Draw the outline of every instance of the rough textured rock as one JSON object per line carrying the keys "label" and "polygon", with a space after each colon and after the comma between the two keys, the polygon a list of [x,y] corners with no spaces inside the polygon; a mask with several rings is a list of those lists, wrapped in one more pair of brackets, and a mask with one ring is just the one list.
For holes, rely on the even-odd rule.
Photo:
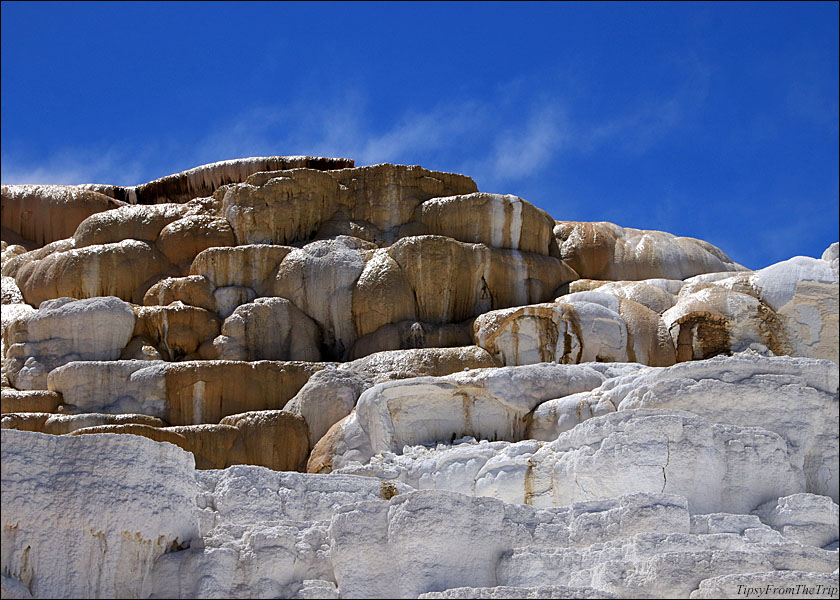
{"label": "rough textured rock", "polygon": [[40,305],[43,301],[62,297],[89,298],[100,296],[116,296],[124,300],[142,304],[142,299],[150,286],[166,276],[175,274],[171,263],[154,247],[145,242],[128,239],[123,241],[55,252],[39,260],[32,260],[21,265],[15,277],[26,302],[34,306]]}
{"label": "rough textured rock", "polygon": [[48,384],[50,390],[60,392],[66,404],[72,406],[74,412],[133,413],[156,416],[173,425],[217,423],[225,416],[256,410],[279,410],[294,396],[312,375],[326,367],[326,363],[270,361],[243,362],[237,361],[187,361],[178,363],[132,360],[101,362],[72,362],[49,373]]}
{"label": "rough textured rock", "polygon": [[481,193],[477,192],[469,195],[429,199],[416,209],[416,220],[423,224],[429,234],[445,236],[464,242],[481,243],[494,248],[507,248],[558,257],[559,253],[553,233],[554,221],[548,214],[516,196]]}
{"label": "rough textured rock", "polygon": [[501,369],[479,369],[437,378],[420,377],[377,384],[361,395],[354,413],[334,427],[339,427],[331,436],[329,432],[313,450],[309,470],[320,471],[322,464],[331,464],[333,468],[339,468],[351,460],[367,461],[376,453],[397,451],[405,445],[452,440],[466,436],[517,441],[524,437],[528,415],[538,404],[560,394],[569,394],[598,387],[604,376],[587,366],[534,365]]}
{"label": "rough textured rock", "polygon": [[626,228],[610,223],[557,222],[554,231],[560,250],[560,256],[583,278],[613,280],[640,280],[652,278],[682,279],[703,273],[746,270],[741,266],[735,263],[719,249],[705,241],[692,238],[680,237],[664,232]]}
{"label": "rough textured rock", "polygon": [[63,298],[43,303],[36,312],[16,321],[17,325],[7,351],[5,366],[11,382],[20,389],[46,389],[47,375],[53,369],[72,361],[81,360],[113,360],[119,357],[121,351],[131,338],[135,325],[135,317],[130,305],[114,297],[81,299]]}
{"label": "rough textured rock", "polygon": [[835,423],[838,418],[838,374],[836,366],[829,362],[805,359],[769,358],[752,355],[741,355],[736,357],[687,363],[664,369],[644,369],[612,379],[592,391],[545,402],[533,412],[529,435],[537,439],[550,441],[588,418],[609,412],[647,408],[662,408],[690,411],[715,422],[761,428],[780,434],[786,439],[792,462],[805,473],[807,491],[838,498],[838,441]]}
{"label": "rough textured rock", "polygon": [[260,298],[253,302],[240,305],[224,322],[221,329],[221,335],[213,342],[218,350],[218,357],[222,359],[251,361],[258,360],[291,360],[316,361],[320,360],[319,344],[320,340],[320,330],[317,324],[292,303],[284,298]]}
{"label": "rough textured rock", "polygon": [[365,250],[371,249],[369,244],[357,239],[342,236],[334,240],[313,242],[298,250],[294,250],[285,257],[278,269],[271,287],[272,295],[286,297],[316,322],[322,333],[321,343],[335,359],[341,359],[356,340],[353,319],[353,295],[354,285],[361,275],[365,261]]}
{"label": "rough textured rock", "polygon": [[[190,455],[169,444],[160,444],[134,436],[97,436],[65,437],[3,429],[2,434],[3,575],[17,580],[34,597],[146,597],[151,591],[148,576],[157,558],[173,546],[186,543],[199,536],[198,522],[193,503],[197,489],[192,475],[193,461]],[[78,464],[87,464],[88,468],[80,470]]]}
{"label": "rough textured rock", "polygon": [[214,314],[204,309],[185,305],[178,300],[166,306],[138,306],[134,308],[136,319],[133,336],[141,336],[151,341],[156,349],[168,360],[179,360],[186,357],[193,357],[201,345],[214,339],[220,332],[220,319]]}
{"label": "rough textured rock", "polygon": [[[345,460],[341,473],[389,475],[416,486],[450,490],[477,496],[491,496],[505,501],[547,507],[610,497],[633,492],[669,492],[687,498],[691,513],[726,512],[747,513],[772,497],[804,491],[804,475],[790,461],[783,438],[765,430],[714,424],[685,412],[642,410],[616,413],[594,418],[546,443],[530,440],[512,444],[504,442],[459,445],[431,452],[418,447],[402,457],[390,455],[384,460],[368,467],[358,467]],[[703,455],[707,471],[699,473],[691,467]],[[706,476],[711,470],[716,474],[712,483]],[[744,446],[752,449],[744,457]]]}
{"label": "rough textured rock", "polygon": [[76,186],[42,185],[2,185],[2,227],[11,231],[25,240],[30,240],[39,246],[73,236],[79,224],[92,215],[108,211],[123,206],[124,203],[94,191],[85,190]]}
{"label": "rough textured rock", "polygon": [[442,349],[425,349],[383,352],[341,365],[337,368],[329,368],[314,374],[294,397],[286,405],[284,409],[304,416],[309,427],[310,439],[313,445],[325,435],[330,427],[349,414],[364,391],[377,383],[385,381],[423,376],[441,376],[472,369],[497,366],[492,358],[482,349],[473,347]]}
{"label": "rough textured rock", "polygon": [[[145,554],[128,563],[135,571],[116,570],[124,587],[142,582],[142,589],[114,594],[162,597],[229,597],[236,594],[290,597],[311,589],[345,597],[472,596],[456,587],[485,588],[480,597],[505,597],[510,590],[572,590],[571,597],[624,597],[643,593],[654,597],[685,596],[718,578],[746,573],[753,579],[781,570],[798,571],[819,582],[835,569],[838,554],[789,540],[752,517],[718,513],[691,517],[686,499],[669,493],[641,493],[547,509],[435,490],[415,491],[403,482],[336,474],[330,476],[273,472],[251,465],[222,470],[179,472],[179,479],[192,487],[189,494],[173,503],[183,516],[178,524],[193,527],[186,537],[163,539],[171,550],[144,562]],[[4,535],[4,590],[34,589],[36,597],[50,594],[37,568],[32,578],[10,546],[19,547],[20,532],[14,538]],[[63,444],[85,439],[99,450],[152,445],[178,452],[169,445],[127,436],[48,437],[36,433],[3,431],[4,447],[13,434]],[[42,565],[44,556],[56,556],[71,572],[91,560],[52,544],[33,546],[25,564]],[[90,581],[61,579],[65,596],[82,595]],[[157,476],[167,465],[140,460],[129,468]],[[75,465],[98,464],[101,459],[95,452],[73,452]],[[4,465],[4,501],[21,487]],[[69,522],[72,535],[91,540],[82,519]],[[144,520],[144,529],[161,529],[159,518]],[[125,483],[107,478],[108,491]],[[35,475],[28,485],[54,480]],[[90,477],[103,479],[109,471],[95,471]],[[60,486],[82,483],[75,479],[63,479]],[[127,456],[123,450],[108,457]]]}
{"label": "rough textured rock", "polygon": [[148,305],[158,305],[165,306],[177,301],[183,302],[185,304],[216,312],[216,304],[213,298],[213,286],[207,278],[199,275],[191,275],[191,276],[163,279],[151,287],[144,295],[143,304]]}
{"label": "rough textured rock", "polygon": [[2,418],[2,428],[32,431],[56,435],[61,435],[85,428],[106,425],[139,424],[151,427],[163,427],[167,424],[159,419],[145,415],[119,414],[119,415],[95,413],[73,415],[30,412],[29,413],[5,414]]}
{"label": "rough textured rock", "polygon": [[155,243],[164,227],[186,215],[189,207],[179,204],[162,204],[155,206],[125,206],[115,210],[94,215],[81,222],[73,235],[77,248],[121,242],[126,239],[131,239]]}
{"label": "rough textured rock", "polygon": [[779,498],[757,508],[755,512],[766,523],[778,531],[785,537],[803,544],[816,546],[821,548],[837,542],[840,517],[837,504],[826,496],[805,493]]}
{"label": "rough textured rock", "polygon": [[474,324],[474,336],[478,345],[486,349],[504,365],[517,365],[550,362],[569,364],[592,362],[640,362],[654,366],[666,366],[674,364],[677,355],[666,325],[658,315],[644,305],[595,290],[570,294],[560,298],[555,302],[488,312],[478,317]]}
{"label": "rough textured rock", "polygon": [[[762,542],[731,535],[699,537],[688,534],[639,534],[630,538],[593,546],[587,550],[518,548],[503,558],[497,571],[500,584],[524,586],[528,584],[590,586],[625,597],[687,597],[705,580],[727,574],[769,572],[780,570],[798,570],[827,573],[831,568],[828,563],[835,558],[834,553],[809,549],[794,543]],[[584,567],[595,564],[591,569]]]}
{"label": "rough textured rock", "polygon": [[530,587],[514,586],[495,586],[493,587],[464,587],[450,588],[441,592],[429,592],[421,594],[417,598],[428,599],[485,599],[489,600],[502,599],[579,599],[602,598],[618,598],[618,596],[592,588],[584,588],[564,586],[534,586]]}
{"label": "rough textured rock", "polygon": [[[344,476],[332,477],[273,472],[251,466],[240,466],[221,471],[207,471],[195,474],[201,489],[196,501],[202,524],[202,543],[181,552],[168,554],[158,561],[151,576],[154,587],[154,597],[230,597],[238,593],[276,597],[339,597],[333,570],[329,563],[330,541],[327,531],[335,508],[357,502],[375,502],[385,504],[382,482],[367,478]],[[396,495],[408,491],[406,486],[400,484],[389,487]],[[306,589],[318,591],[325,595],[305,595]]]}
{"label": "rough textured rock", "polygon": [[210,248],[199,253],[195,258],[190,268],[190,275],[201,275],[207,279],[216,287],[235,286],[248,287],[260,291],[264,289],[264,284],[284,259],[293,249],[288,247],[256,244],[258,245],[244,245],[228,248]]}
{"label": "rough textured rock", "polygon": [[23,303],[23,297],[13,277],[2,276],[2,304],[6,305]]}
{"label": "rough textured rock", "polygon": [[52,370],[47,377],[47,386],[50,391],[60,394],[67,406],[66,410],[71,413],[144,414],[168,420],[169,412],[165,382],[166,364],[162,361],[128,360],[112,360],[108,361],[74,361]]}
{"label": "rough textured rock", "polygon": [[405,237],[389,248],[389,254],[399,266],[416,298],[416,315],[419,320],[432,323],[460,322],[493,309],[539,302],[553,298],[558,287],[577,278],[575,272],[559,260],[551,257],[512,250],[499,250],[476,244],[469,244],[438,236]]}
{"label": "rough textured rock", "polygon": [[195,198],[212,195],[214,191],[223,185],[245,181],[252,174],[264,171],[274,171],[280,169],[293,169],[302,168],[326,170],[353,167],[354,161],[350,159],[301,156],[277,156],[273,157],[256,157],[215,162],[174,174],[131,188],[124,188],[114,192],[124,194],[125,199],[137,204],[158,204],[162,202],[173,202],[182,203]]}
{"label": "rough textured rock", "polygon": [[195,215],[181,218],[168,224],[161,230],[157,242],[157,246],[166,257],[174,264],[179,266],[183,272],[187,272],[195,256],[205,249],[216,247],[234,246],[236,240],[230,226],[225,219],[206,215]]}
{"label": "rough textured rock", "polygon": [[833,243],[820,258],[798,257],[750,272],[704,241],[601,223],[558,222],[520,197],[480,192],[468,176],[390,164],[357,167],[347,159],[269,157],[218,162],[129,188],[111,185],[4,187],[2,235],[2,575],[2,597],[300,598],[731,597],[837,596],[840,447],[838,432],[838,245]]}
{"label": "rough textured rock", "polygon": [[702,581],[697,589],[691,593],[690,598],[743,598],[748,591],[761,590],[762,598],[777,599],[794,597],[801,598],[825,598],[836,597],[840,584],[836,570],[833,574],[817,573],[795,570],[779,570],[767,572],[736,574],[711,577]]}

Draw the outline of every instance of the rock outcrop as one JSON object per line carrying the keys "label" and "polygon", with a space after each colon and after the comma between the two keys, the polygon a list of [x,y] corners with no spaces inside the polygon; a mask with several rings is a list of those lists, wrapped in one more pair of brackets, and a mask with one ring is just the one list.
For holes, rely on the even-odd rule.
{"label": "rock outcrop", "polygon": [[702,240],[675,236],[666,232],[626,228],[607,222],[588,223],[559,221],[553,229],[560,251],[560,255],[582,278],[608,280],[639,280],[655,278],[683,279],[703,273],[747,270],[732,260],[718,248]]}
{"label": "rock outcrop", "polygon": [[751,272],[705,241],[614,225],[558,221],[520,197],[482,192],[468,176],[400,165],[354,166],[353,160],[296,156],[242,159],[206,165],[137,186],[2,186],[2,548],[3,598],[101,597],[476,598],[672,598],[739,597],[761,587],[762,597],[837,597],[840,469],[838,350],[838,244],[832,244],[820,258],[797,257]]}
{"label": "rock outcrop", "polygon": [[2,185],[2,225],[4,232],[3,239],[7,240],[6,231],[16,235],[13,243],[30,242],[39,247],[52,242],[72,237],[79,224],[92,215],[110,211],[125,204],[98,192],[81,189],[72,186]]}

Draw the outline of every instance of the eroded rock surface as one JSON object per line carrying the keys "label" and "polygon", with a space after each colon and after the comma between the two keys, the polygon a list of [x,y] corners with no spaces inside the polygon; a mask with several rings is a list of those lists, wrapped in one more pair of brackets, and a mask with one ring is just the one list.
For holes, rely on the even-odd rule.
{"label": "eroded rock surface", "polygon": [[762,589],[762,597],[838,597],[838,432],[838,244],[832,244],[820,258],[797,257],[751,272],[705,241],[608,224],[558,221],[520,197],[482,192],[468,176],[400,165],[355,166],[352,160],[296,156],[241,159],[205,165],[137,186],[3,186],[2,269],[2,596],[6,597],[571,598],[666,598],[745,597],[744,589]]}

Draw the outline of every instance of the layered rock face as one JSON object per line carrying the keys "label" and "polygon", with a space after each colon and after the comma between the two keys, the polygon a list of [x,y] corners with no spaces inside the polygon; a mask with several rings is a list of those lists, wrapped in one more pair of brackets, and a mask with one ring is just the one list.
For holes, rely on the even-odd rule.
{"label": "layered rock face", "polygon": [[355,167],[352,160],[298,156],[253,158],[213,163],[137,186],[2,186],[2,596],[12,598],[92,597],[495,598],[745,597],[749,589],[768,597],[837,597],[840,464],[838,436],[838,244],[818,258],[798,257],[752,272],[705,241],[602,223],[561,222],[519,197],[480,192],[470,177],[397,164]]}

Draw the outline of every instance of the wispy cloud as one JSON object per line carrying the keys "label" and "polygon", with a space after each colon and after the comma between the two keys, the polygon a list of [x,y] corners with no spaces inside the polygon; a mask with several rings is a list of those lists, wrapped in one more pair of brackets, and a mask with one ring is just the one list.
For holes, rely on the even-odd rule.
{"label": "wispy cloud", "polygon": [[593,152],[608,144],[619,147],[623,151],[632,155],[643,155],[664,139],[675,132],[680,126],[691,119],[691,115],[702,107],[708,97],[712,73],[711,68],[693,55],[685,57],[671,57],[670,64],[683,75],[681,83],[667,94],[642,98],[635,104],[630,106],[622,113],[605,117],[602,121],[589,124],[581,124],[575,135],[575,148],[583,152]]}
{"label": "wispy cloud", "polygon": [[[433,106],[409,107],[388,117],[378,114],[365,90],[342,90],[340,97],[299,98],[276,105],[253,106],[232,117],[208,124],[208,132],[191,140],[155,140],[155,151],[118,148],[96,153],[75,148],[60,151],[37,165],[23,164],[3,155],[3,182],[80,183],[93,181],[126,184],[140,183],[174,171],[217,160],[258,155],[306,154],[354,158],[359,165],[383,162],[422,164],[428,168],[468,173],[487,186],[505,187],[536,177],[571,153],[589,153],[608,145],[636,155],[645,153],[676,129],[708,84],[708,74],[701,65],[690,64],[684,84],[662,99],[643,99],[622,113],[605,115],[593,122],[576,118],[575,110],[586,98],[562,97],[531,87],[518,79],[499,86],[480,97],[445,99]],[[162,164],[171,165],[161,172]]]}
{"label": "wispy cloud", "polygon": [[74,185],[86,183],[109,183],[121,185],[139,184],[145,175],[144,166],[147,157],[137,153],[130,155],[127,149],[114,147],[98,152],[87,149],[67,147],[59,151],[36,164],[24,163],[3,154],[0,175],[3,184],[33,183]]}

